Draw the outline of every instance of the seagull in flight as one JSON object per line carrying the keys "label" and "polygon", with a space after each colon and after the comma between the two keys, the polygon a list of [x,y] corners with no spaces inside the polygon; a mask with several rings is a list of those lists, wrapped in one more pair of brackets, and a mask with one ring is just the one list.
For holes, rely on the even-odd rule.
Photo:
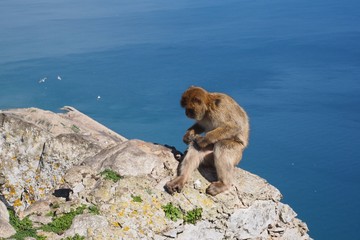
{"label": "seagull in flight", "polygon": [[37,82],[41,83],[44,83],[47,79],[47,77],[45,77],[41,79]]}
{"label": "seagull in flight", "polygon": [[58,80],[62,80],[62,79],[58,74],[57,78]]}

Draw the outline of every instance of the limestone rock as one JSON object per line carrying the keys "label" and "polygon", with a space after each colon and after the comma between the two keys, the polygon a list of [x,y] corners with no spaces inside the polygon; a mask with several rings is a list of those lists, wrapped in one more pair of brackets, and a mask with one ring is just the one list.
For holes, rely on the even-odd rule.
{"label": "limestone rock", "polygon": [[78,235],[87,237],[89,233],[90,234],[96,230],[102,230],[108,226],[108,223],[105,217],[96,215],[86,214],[82,214],[84,215],[79,215],[74,218],[72,225],[69,230],[67,230],[64,234],[65,237],[69,237],[78,234]]}
{"label": "limestone rock", "polygon": [[[310,239],[306,224],[296,217],[295,211],[288,205],[281,203],[282,196],[279,190],[260,177],[239,168],[235,169],[235,179],[233,187],[228,191],[214,197],[207,195],[205,191],[210,182],[216,180],[216,171],[212,168],[201,166],[193,174],[181,193],[170,195],[164,191],[164,184],[176,175],[180,153],[173,148],[138,140],[127,140],[71,107],[67,107],[67,114],[57,114],[37,109],[19,109],[0,112],[0,184],[2,197],[15,208],[21,218],[27,216],[39,227],[52,220],[47,213],[53,212],[59,215],[69,212],[79,206],[86,206],[86,211],[74,218],[71,228],[60,234],[37,231],[50,239],[60,239],[78,234],[89,239],[152,239],[156,240],[177,239],[258,239],[276,240],[285,239],[305,240]],[[186,223],[181,215],[185,215],[196,208],[202,208],[202,213],[196,224]],[[164,206],[171,203],[181,214],[172,220],[166,216]],[[106,179],[101,173],[105,170],[112,170],[123,177],[119,180]],[[1,228],[7,225],[6,212],[2,214],[0,205]],[[95,206],[97,210],[90,211],[90,206]],[[0,230],[1,235],[8,230]],[[67,195],[57,194],[66,191]]]}
{"label": "limestone rock", "polygon": [[179,240],[200,240],[198,239],[207,240],[220,240],[224,239],[224,234],[215,229],[216,228],[212,224],[207,221],[202,221],[194,225],[186,225],[183,232],[176,238]]}
{"label": "limestone rock", "polygon": [[169,149],[163,146],[145,142],[140,140],[131,140],[120,143],[111,148],[104,149],[99,153],[94,156],[85,159],[82,165],[89,166],[99,172],[106,169],[112,169],[122,176],[143,176],[149,174],[157,178],[164,175],[163,172],[163,168],[164,162],[175,167],[173,163],[174,156]]}
{"label": "limestone rock", "polygon": [[266,238],[267,234],[267,229],[269,225],[277,220],[276,207],[276,203],[269,201],[258,200],[253,203],[249,208],[243,209],[238,209],[230,216],[229,221],[229,226],[228,230],[229,234],[232,238],[241,239],[249,239],[259,237]]}
{"label": "limestone rock", "polygon": [[16,232],[14,228],[10,225],[9,220],[9,214],[6,207],[4,203],[0,201],[0,238],[7,238],[15,234]]}
{"label": "limestone rock", "polygon": [[15,229],[11,226],[9,222],[2,218],[0,218],[0,238],[7,238],[15,234],[16,233]]}
{"label": "limestone rock", "polygon": [[1,201],[0,202],[0,219],[3,219],[8,222],[9,220],[9,213],[8,213],[6,205]]}
{"label": "limestone rock", "polygon": [[0,187],[2,193],[8,202],[12,204],[17,212],[23,210],[34,202],[42,198],[51,192],[53,188],[57,186],[63,182],[63,175],[72,165],[77,164],[87,157],[95,155],[102,149],[112,145],[126,140],[125,138],[108,129],[75,109],[71,107],[64,107],[68,112],[64,114],[57,114],[39,109],[34,108],[6,110],[0,112],[0,165],[1,172],[0,177],[2,183]]}

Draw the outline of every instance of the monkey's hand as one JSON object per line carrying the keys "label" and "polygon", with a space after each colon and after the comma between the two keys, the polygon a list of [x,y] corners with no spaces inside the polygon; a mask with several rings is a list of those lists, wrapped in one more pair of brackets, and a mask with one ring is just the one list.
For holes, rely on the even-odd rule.
{"label": "monkey's hand", "polygon": [[196,136],[195,132],[192,130],[188,130],[185,134],[183,138],[183,142],[188,145],[189,144],[195,140]]}
{"label": "monkey's hand", "polygon": [[206,137],[203,137],[199,135],[197,135],[194,140],[194,141],[198,147],[203,148],[207,147],[210,143],[211,144]]}

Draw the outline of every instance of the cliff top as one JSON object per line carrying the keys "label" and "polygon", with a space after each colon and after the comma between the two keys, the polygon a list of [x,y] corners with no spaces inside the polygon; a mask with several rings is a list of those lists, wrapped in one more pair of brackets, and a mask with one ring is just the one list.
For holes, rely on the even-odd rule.
{"label": "cliff top", "polygon": [[[9,224],[9,216],[5,208],[13,208],[19,217],[32,223],[33,237],[40,239],[43,235],[49,239],[57,239],[76,236],[83,236],[88,239],[310,239],[306,224],[296,218],[296,214],[288,205],[281,203],[281,192],[260,177],[238,168],[236,170],[234,185],[231,190],[214,197],[208,195],[204,192],[210,180],[217,176],[213,168],[200,167],[194,174],[182,192],[171,196],[164,191],[164,186],[176,173],[180,153],[173,148],[133,139],[129,140],[109,129],[72,107],[64,107],[65,113],[55,113],[34,108],[8,110],[0,111],[0,186],[1,190],[0,215],[0,237],[7,238],[20,231]],[[72,218],[65,228],[54,230],[65,217],[71,214]]]}

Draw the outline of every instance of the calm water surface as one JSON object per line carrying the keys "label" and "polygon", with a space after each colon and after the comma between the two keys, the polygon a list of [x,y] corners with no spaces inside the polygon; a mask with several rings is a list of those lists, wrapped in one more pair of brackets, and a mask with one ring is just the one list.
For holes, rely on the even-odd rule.
{"label": "calm water surface", "polygon": [[98,1],[0,0],[0,108],[37,107],[56,111],[64,105],[72,105],[126,137],[173,145],[182,150],[186,147],[181,141],[184,132],[193,123],[185,117],[179,105],[180,94],[190,85],[199,85],[211,91],[225,92],[232,96],[247,110],[251,120],[251,142],[239,166],[261,176],[280,189],[284,196],[284,202],[288,203],[309,226],[311,236],[316,239],[359,239],[360,165],[359,137],[360,133],[360,1],[321,0],[317,1],[301,0],[174,1],[146,0],[136,1]]}

